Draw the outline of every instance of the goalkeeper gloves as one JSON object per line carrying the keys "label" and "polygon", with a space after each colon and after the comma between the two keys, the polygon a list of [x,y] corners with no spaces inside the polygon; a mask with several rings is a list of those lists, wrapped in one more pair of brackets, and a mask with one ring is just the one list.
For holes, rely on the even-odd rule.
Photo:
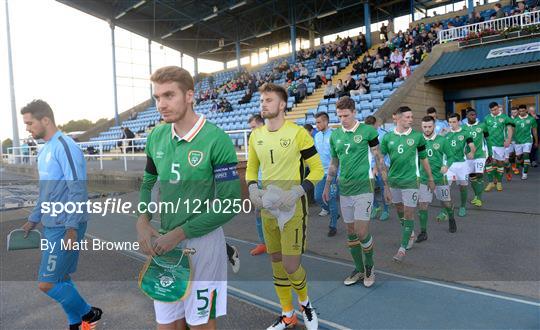
{"label": "goalkeeper gloves", "polygon": [[301,197],[305,194],[304,188],[302,186],[298,185],[297,186],[293,186],[290,190],[284,192],[279,200],[277,204],[280,205],[277,207],[291,208],[295,206],[297,201]]}
{"label": "goalkeeper gloves", "polygon": [[262,197],[264,193],[264,191],[260,189],[256,183],[253,183],[248,186],[249,196],[249,198],[255,208],[260,209],[263,207]]}

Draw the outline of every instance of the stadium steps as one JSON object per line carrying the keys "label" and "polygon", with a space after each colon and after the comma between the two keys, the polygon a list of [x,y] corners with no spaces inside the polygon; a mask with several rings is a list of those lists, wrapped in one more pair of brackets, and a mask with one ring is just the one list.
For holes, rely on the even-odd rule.
{"label": "stadium steps", "polygon": [[401,106],[407,106],[411,108],[413,112],[414,122],[415,128],[420,128],[421,119],[425,116],[427,107],[435,107],[443,120],[445,105],[443,94],[444,90],[436,84],[426,83],[424,76],[429,70],[440,58],[444,53],[454,51],[459,49],[457,43],[448,43],[446,44],[436,45],[428,56],[414,71],[409,78],[404,81],[404,82],[377,111],[376,116],[381,119],[386,123],[392,123],[392,115],[393,111]]}
{"label": "stadium steps", "polygon": [[[309,109],[317,108],[319,103],[324,97],[325,84],[320,86],[322,87],[315,89],[313,93],[305,98],[302,102],[297,104],[291,111],[287,113],[286,119],[290,121],[295,122],[296,120],[305,118],[306,114]],[[353,63],[350,63],[336,75],[331,78],[334,85],[339,79],[346,80],[347,75],[351,72],[353,67]],[[370,55],[377,51],[377,49],[380,45],[378,44],[373,46],[369,49]],[[363,54],[358,59],[359,61],[363,60]]]}

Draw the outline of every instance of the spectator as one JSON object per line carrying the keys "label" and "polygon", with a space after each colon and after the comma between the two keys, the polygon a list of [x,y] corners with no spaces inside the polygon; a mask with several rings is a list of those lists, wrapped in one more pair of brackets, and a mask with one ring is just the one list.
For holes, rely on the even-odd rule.
{"label": "spectator", "polygon": [[354,60],[353,65],[353,69],[351,73],[354,74],[360,74],[361,72],[361,68],[362,68],[361,64],[358,60]]}
{"label": "spectator", "polygon": [[414,53],[414,49],[410,48],[406,53],[403,59],[404,62],[409,63],[412,61],[413,61]]}
{"label": "spectator", "polygon": [[391,62],[389,58],[386,56],[384,56],[383,59],[383,69],[385,70],[389,68]]}
{"label": "spectator", "polygon": [[408,78],[410,76],[411,72],[410,68],[407,62],[406,61],[402,61],[400,64],[399,73],[399,80],[404,80]]}
{"label": "spectator", "polygon": [[[386,73],[386,77],[385,75],[383,82],[386,83],[392,82],[390,83],[392,83],[396,81],[396,79],[398,79],[400,75],[399,69],[396,67],[396,63],[394,62],[392,62]],[[405,62],[403,61],[402,61],[403,63]]]}
{"label": "spectator", "polygon": [[345,94],[349,94],[350,96],[350,91],[356,89],[356,82],[354,78],[349,74],[347,75],[347,79],[345,87]]}
{"label": "spectator", "polygon": [[395,63],[399,63],[403,60],[403,56],[400,50],[396,48],[395,48],[393,52],[390,57],[390,61]]}
{"label": "spectator", "polygon": [[308,88],[307,87],[307,86],[303,79],[300,79],[297,85],[296,89],[296,93],[295,97],[296,99],[296,103],[298,103],[300,102],[306,97]]}
{"label": "spectator", "polygon": [[338,98],[344,95],[345,95],[345,86],[343,84],[342,79],[338,79],[338,82],[335,87],[335,93]]}
{"label": "spectator", "polygon": [[133,142],[131,139],[135,138],[135,134],[127,127],[123,127],[122,130],[123,131],[122,135],[122,139],[129,139],[129,141],[123,141],[121,142],[124,149],[123,152],[126,153],[131,151],[133,154],[134,150],[132,146],[133,146]]}
{"label": "spectator", "polygon": [[517,1],[517,6],[514,10],[514,13],[517,14],[522,14],[529,11],[529,9],[527,5],[526,5],[524,1],[520,0],[521,1]]}
{"label": "spectator", "polygon": [[368,73],[372,71],[373,65],[371,57],[368,52],[364,57],[362,63],[362,73]]}
{"label": "spectator", "polygon": [[379,54],[376,54],[374,62],[373,61],[372,71],[378,72],[379,71],[383,68],[384,64],[384,63]]}
{"label": "spectator", "polygon": [[332,80],[328,80],[324,91],[324,99],[335,98],[336,96],[336,87],[332,84]]}
{"label": "spectator", "polygon": [[218,112],[220,109],[220,105],[214,100],[212,100],[212,105],[210,111],[213,112]]}
{"label": "spectator", "polygon": [[251,90],[247,89],[245,94],[242,98],[242,99],[238,101],[238,104],[246,104],[250,102],[252,97],[252,93]]}
{"label": "spectator", "polygon": [[300,77],[300,78],[309,79],[309,73],[308,69],[304,66],[302,65],[299,71]]}
{"label": "spectator", "polygon": [[361,94],[365,94],[370,93],[370,83],[365,74],[361,74],[359,79],[360,85],[359,90],[364,92]]}
{"label": "spectator", "polygon": [[385,42],[389,40],[388,37],[388,30],[384,23],[383,22],[380,28],[380,38],[382,42]]}
{"label": "spectator", "polygon": [[233,108],[230,102],[224,97],[222,97],[221,102],[221,111],[224,112],[229,112],[233,111]]}
{"label": "spectator", "polygon": [[505,14],[500,3],[496,3],[494,6],[495,14],[495,18],[497,19],[504,18],[505,16]]}

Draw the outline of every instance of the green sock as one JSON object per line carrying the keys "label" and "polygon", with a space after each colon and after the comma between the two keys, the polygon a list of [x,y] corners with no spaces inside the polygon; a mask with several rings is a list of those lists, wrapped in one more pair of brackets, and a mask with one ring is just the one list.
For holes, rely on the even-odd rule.
{"label": "green sock", "polygon": [[421,231],[427,231],[428,212],[428,210],[419,210],[418,214],[420,222]]}
{"label": "green sock", "polygon": [[505,162],[504,165],[504,173],[508,173],[507,174],[511,172],[511,163],[509,162]]}
{"label": "green sock", "polygon": [[399,220],[400,218],[400,222],[404,217],[404,211],[397,211],[398,217]]}
{"label": "green sock", "polygon": [[454,211],[452,205],[451,207],[447,207],[445,208],[447,213],[448,213],[449,218],[452,219],[454,218]]}
{"label": "green sock", "polygon": [[475,198],[477,197],[478,191],[477,179],[475,175],[474,177],[471,177],[470,180],[471,185]]}
{"label": "green sock", "polygon": [[529,154],[527,153],[525,153],[523,157],[523,171],[524,173],[528,173],[528,170],[530,165],[530,161]]}
{"label": "green sock", "polygon": [[368,234],[365,239],[361,241],[361,244],[365,258],[365,265],[368,267],[373,267],[374,264],[373,259],[373,238],[371,234]]}
{"label": "green sock", "polygon": [[402,248],[406,248],[412,232],[413,232],[414,228],[414,220],[408,220],[404,219],[404,225],[402,228],[402,237],[401,246]]}
{"label": "green sock", "polygon": [[481,174],[477,174],[476,181],[477,191],[475,194],[477,198],[481,200],[483,191],[484,191],[484,182],[483,175]]}
{"label": "green sock", "polygon": [[361,243],[357,235],[355,234],[350,234],[352,235],[348,235],[348,244],[351,255],[353,258],[355,264],[355,268],[357,271],[364,272],[364,265],[362,257],[362,250]]}
{"label": "green sock", "polygon": [[460,186],[460,195],[461,207],[466,207],[468,192],[468,190],[466,186]]}
{"label": "green sock", "polygon": [[491,164],[486,164],[486,165],[485,169],[488,180],[488,182],[492,183],[494,178],[493,171],[494,169]]}
{"label": "green sock", "polygon": [[497,168],[496,177],[499,183],[502,183],[502,180],[504,172],[504,166],[502,165],[498,165]]}

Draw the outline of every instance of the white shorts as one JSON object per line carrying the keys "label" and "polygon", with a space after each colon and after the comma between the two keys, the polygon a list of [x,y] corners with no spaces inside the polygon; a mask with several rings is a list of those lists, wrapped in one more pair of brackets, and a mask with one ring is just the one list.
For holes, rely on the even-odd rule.
{"label": "white shorts", "polygon": [[227,293],[227,265],[226,244],[223,229],[221,227],[203,236],[189,239],[181,243],[181,247],[187,247],[196,249],[196,253],[191,256],[192,276],[191,287],[189,296],[180,302],[169,303],[154,301],[154,306],[157,324],[168,324],[181,319],[185,319],[188,325],[196,326],[208,323],[210,317],[216,318],[220,316],[226,315]]}
{"label": "white shorts", "polygon": [[485,169],[486,159],[487,158],[475,158],[477,159],[467,160],[467,161],[469,168],[469,173],[474,173],[483,174]]}
{"label": "white shorts", "polygon": [[[450,193],[450,189],[448,185],[435,186],[435,195],[438,201],[447,202],[451,201]],[[433,193],[428,190],[428,186],[424,184],[420,184],[419,191],[419,203],[432,203]]]}
{"label": "white shorts", "polygon": [[507,148],[493,146],[492,148],[492,152],[493,156],[491,157],[495,160],[500,161],[504,161],[509,158],[509,154],[506,153]]}
{"label": "white shorts", "polygon": [[508,146],[510,147],[505,148],[506,154],[506,155],[510,155],[511,153],[515,152],[515,143],[513,142]]}
{"label": "white shorts", "polygon": [[396,204],[401,203],[408,207],[415,207],[417,206],[419,189],[406,189],[390,188],[390,190],[392,197],[392,203]]}
{"label": "white shorts", "polygon": [[516,144],[515,147],[515,151],[516,155],[521,155],[524,153],[530,153],[530,152],[532,148],[532,143],[526,143],[524,144]]}
{"label": "white shorts", "polygon": [[352,196],[340,196],[340,203],[341,213],[343,217],[343,221],[346,223],[352,223],[356,221],[369,221],[373,203],[374,197],[374,193],[366,193]]}
{"label": "white shorts", "polygon": [[464,161],[462,162],[457,162],[452,164],[448,170],[446,174],[447,179],[449,183],[456,181],[461,185],[467,185],[468,180],[469,168],[468,162]]}

